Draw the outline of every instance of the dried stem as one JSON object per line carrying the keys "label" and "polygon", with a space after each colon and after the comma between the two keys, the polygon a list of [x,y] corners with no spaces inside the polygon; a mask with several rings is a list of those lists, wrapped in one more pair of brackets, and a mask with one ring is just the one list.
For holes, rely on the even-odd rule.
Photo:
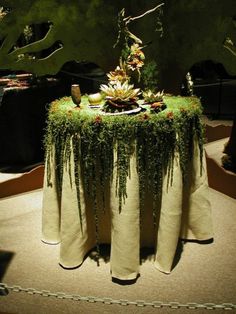
{"label": "dried stem", "polygon": [[118,35],[116,42],[113,46],[114,49],[118,44],[120,40],[122,32],[124,34],[125,40],[126,42],[128,37],[129,38],[139,44],[142,44],[142,42],[139,38],[129,31],[128,26],[128,25],[130,22],[141,18],[148,14],[149,14],[155,11],[165,4],[164,3],[160,3],[162,4],[159,4],[153,8],[149,10],[138,16],[134,17],[129,16],[127,17],[123,16],[125,15],[125,11],[124,7],[119,13],[118,18],[118,26],[119,30]]}

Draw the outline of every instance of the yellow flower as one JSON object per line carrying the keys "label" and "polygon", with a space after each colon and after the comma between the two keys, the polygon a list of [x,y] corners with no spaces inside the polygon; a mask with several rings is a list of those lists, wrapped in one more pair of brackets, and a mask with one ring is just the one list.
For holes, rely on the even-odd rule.
{"label": "yellow flower", "polygon": [[133,71],[138,70],[144,65],[144,62],[145,56],[140,46],[136,43],[132,45],[130,49],[130,53],[127,59],[127,67]]}
{"label": "yellow flower", "polygon": [[163,101],[164,92],[163,89],[160,93],[160,91],[156,93],[151,90],[146,90],[148,91],[144,91],[142,95],[146,102],[152,103],[153,102],[158,102]]}
{"label": "yellow flower", "polygon": [[129,76],[128,78],[127,74],[123,67],[117,66],[115,70],[114,71],[110,71],[107,75],[107,76],[109,80],[110,84],[116,84],[118,81],[122,83],[129,80]]}
{"label": "yellow flower", "polygon": [[134,85],[129,84],[127,80],[123,83],[122,84],[119,80],[117,83],[112,85],[113,84],[104,85],[103,83],[100,87],[101,91],[105,94],[105,98],[108,100],[119,101],[123,101],[136,100],[139,94],[140,94],[140,90],[141,89],[137,88],[135,90]]}

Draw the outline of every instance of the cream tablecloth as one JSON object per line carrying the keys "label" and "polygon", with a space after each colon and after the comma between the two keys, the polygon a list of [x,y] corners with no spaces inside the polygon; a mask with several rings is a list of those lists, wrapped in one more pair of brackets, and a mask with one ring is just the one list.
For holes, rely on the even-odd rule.
{"label": "cream tablecloth", "polygon": [[[140,246],[155,247],[154,267],[165,273],[171,272],[179,238],[201,240],[206,240],[213,237],[213,230],[211,212],[211,207],[208,196],[208,186],[205,159],[204,155],[202,175],[200,172],[200,162],[198,144],[194,146],[194,157],[189,165],[187,182],[183,185],[178,156],[175,156],[173,179],[172,185],[167,188],[167,177],[164,178],[163,191],[157,226],[154,228],[152,215],[151,196],[147,193],[145,201],[145,210],[143,214],[141,232],[140,228],[139,195],[135,153],[131,159],[131,173],[127,183],[127,198],[120,213],[118,207],[118,199],[115,192],[115,178],[109,193],[106,198],[105,212],[100,211],[99,218],[99,243],[111,243],[110,263],[111,276],[123,280],[135,279],[139,273],[140,261]],[[96,234],[94,224],[94,219],[90,200],[86,198],[81,184],[80,191],[82,217],[82,230],[79,216],[76,187],[73,174],[70,178],[69,171],[74,172],[73,154],[70,163],[64,170],[62,189],[61,202],[58,201],[55,174],[52,170],[52,185],[48,186],[47,181],[47,166],[46,169],[43,193],[42,232],[42,241],[52,244],[60,243],[60,252],[59,263],[66,268],[73,268],[82,264],[85,256],[96,244]],[[55,163],[53,155],[48,161],[50,168],[55,170]]]}

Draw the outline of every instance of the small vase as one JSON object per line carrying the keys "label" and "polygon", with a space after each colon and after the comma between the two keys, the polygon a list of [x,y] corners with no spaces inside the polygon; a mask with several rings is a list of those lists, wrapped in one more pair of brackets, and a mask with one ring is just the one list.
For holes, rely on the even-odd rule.
{"label": "small vase", "polygon": [[76,104],[76,105],[78,108],[81,101],[81,92],[79,84],[74,84],[72,85],[71,86],[71,95],[73,103]]}

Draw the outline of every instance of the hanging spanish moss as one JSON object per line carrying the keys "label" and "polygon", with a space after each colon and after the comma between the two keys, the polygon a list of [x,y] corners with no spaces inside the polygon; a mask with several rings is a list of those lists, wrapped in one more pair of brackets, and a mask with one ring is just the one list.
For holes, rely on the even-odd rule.
{"label": "hanging spanish moss", "polygon": [[140,211],[141,219],[144,208],[144,199],[146,191],[146,184],[153,198],[153,214],[154,224],[156,224],[157,212],[161,199],[162,193],[163,179],[164,175],[168,175],[168,183],[170,178],[172,180],[173,168],[173,163],[176,139],[176,135],[172,119],[167,118],[163,115],[160,119],[156,114],[154,117],[144,115],[144,120],[139,124],[137,138],[137,169],[139,177]]}
{"label": "hanging spanish moss", "polygon": [[[199,147],[201,166],[203,154],[203,127],[200,119],[201,113],[201,105],[198,99],[194,97],[183,97],[165,96],[164,101],[168,108],[158,113],[151,113],[148,106],[144,107],[146,111],[136,115],[111,116],[102,114],[98,109],[90,109],[86,97],[82,98],[81,108],[75,107],[70,97],[65,97],[52,103],[49,113],[45,141],[47,168],[47,179],[48,185],[52,184],[51,175],[52,170],[49,162],[50,158],[55,160],[56,182],[59,200],[61,196],[63,176],[65,169],[69,172],[71,183],[73,177],[76,184],[79,216],[82,230],[82,224],[80,190],[81,186],[92,201],[95,225],[97,246],[98,250],[99,236],[99,212],[105,210],[105,190],[110,188],[111,184],[115,179],[117,196],[120,212],[127,197],[126,185],[127,179],[130,175],[130,159],[135,153],[137,162],[137,172],[139,180],[140,222],[144,208],[145,191],[150,191],[153,197],[153,214],[154,224],[156,223],[158,211],[162,196],[163,184],[164,177],[167,176],[167,188],[172,184],[173,178],[174,157],[178,156],[184,184],[188,169],[188,165],[192,158],[194,142],[196,139]],[[74,159],[74,173],[71,172],[70,168],[72,152]],[[102,199],[101,206],[97,199]]]}

